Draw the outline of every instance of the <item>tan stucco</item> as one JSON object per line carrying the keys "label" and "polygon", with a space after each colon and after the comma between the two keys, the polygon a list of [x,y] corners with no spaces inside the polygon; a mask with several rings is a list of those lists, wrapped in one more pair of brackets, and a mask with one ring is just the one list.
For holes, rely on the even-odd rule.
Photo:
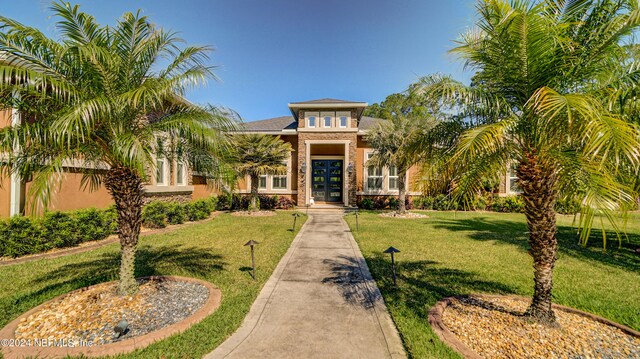
{"label": "tan stucco", "polygon": [[[66,211],[87,208],[106,208],[114,204],[107,190],[102,186],[95,191],[90,191],[88,188],[82,191],[81,186],[82,173],[69,172],[64,174],[59,187],[53,193],[48,210]],[[29,202],[31,197],[32,182],[26,183],[26,190],[27,202]],[[39,209],[36,213],[40,213]]]}
{"label": "tan stucco", "polygon": [[0,218],[6,218],[10,216],[10,202],[11,184],[10,177],[6,176],[0,176]]}

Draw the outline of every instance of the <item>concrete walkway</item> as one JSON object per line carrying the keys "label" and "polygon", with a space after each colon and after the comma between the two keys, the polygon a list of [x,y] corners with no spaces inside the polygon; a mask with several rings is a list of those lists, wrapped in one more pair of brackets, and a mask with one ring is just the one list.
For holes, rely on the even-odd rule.
{"label": "concrete walkway", "polygon": [[239,330],[205,358],[392,358],[406,358],[402,343],[384,304],[383,300],[358,247],[341,215],[333,213],[312,214],[264,287]]}

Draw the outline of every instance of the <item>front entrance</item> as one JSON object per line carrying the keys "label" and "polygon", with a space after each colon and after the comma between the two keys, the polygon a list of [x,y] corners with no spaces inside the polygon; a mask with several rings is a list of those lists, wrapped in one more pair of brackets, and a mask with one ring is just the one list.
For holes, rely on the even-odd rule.
{"label": "front entrance", "polygon": [[343,202],[343,160],[312,160],[312,187],[311,194],[315,202]]}

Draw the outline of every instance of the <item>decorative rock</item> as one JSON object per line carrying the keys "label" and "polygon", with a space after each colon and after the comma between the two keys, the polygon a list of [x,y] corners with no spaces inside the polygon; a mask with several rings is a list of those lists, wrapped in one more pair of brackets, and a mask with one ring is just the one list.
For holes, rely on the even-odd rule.
{"label": "decorative rock", "polygon": [[[106,344],[142,335],[165,327],[182,320],[201,307],[208,300],[209,290],[202,285],[192,282],[142,280],[138,292],[134,296],[122,297],[115,295],[116,283],[109,283],[95,286],[67,296],[46,306],[35,314],[21,320],[15,332],[15,339],[49,338],[81,341],[92,341],[102,344]],[[115,338],[113,327],[124,318],[129,322],[129,331],[119,338]],[[178,302],[175,298],[181,298]]]}
{"label": "decorative rock", "polygon": [[555,310],[559,327],[553,328],[527,321],[522,315],[527,308],[528,302],[506,297],[480,297],[472,296],[451,300],[442,315],[442,323],[463,343],[484,358],[640,358],[640,338],[626,333],[620,329],[594,320],[585,316],[560,310]]}

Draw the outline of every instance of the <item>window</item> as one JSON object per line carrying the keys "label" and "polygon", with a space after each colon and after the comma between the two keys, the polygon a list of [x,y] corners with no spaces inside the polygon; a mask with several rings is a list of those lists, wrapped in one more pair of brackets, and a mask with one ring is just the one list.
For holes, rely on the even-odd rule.
{"label": "window", "polygon": [[389,172],[388,179],[389,183],[388,184],[389,190],[399,190],[398,175],[397,167],[393,166],[389,166]]}
{"label": "window", "polygon": [[263,175],[259,177],[259,180],[258,189],[266,189],[267,187],[267,176],[265,175]]}
{"label": "window", "polygon": [[334,125],[335,112],[321,112],[320,114],[322,121],[322,127],[325,128],[332,128]]}
{"label": "window", "polygon": [[326,128],[330,128],[331,126],[332,118],[329,116],[325,116],[324,119],[323,126]]}
{"label": "window", "polygon": [[351,115],[350,112],[338,112],[336,113],[338,120],[338,126],[341,128],[345,128],[349,127],[349,120]]}
{"label": "window", "polygon": [[339,126],[342,128],[346,128],[347,126],[347,117],[345,116],[341,116],[339,119]]}
{"label": "window", "polygon": [[165,168],[165,159],[163,158],[158,158],[156,162],[156,184],[159,185],[166,185]]}
{"label": "window", "polygon": [[185,183],[185,168],[183,164],[184,163],[178,162],[176,166],[176,184],[179,185],[184,185]]}
{"label": "window", "polygon": [[310,128],[313,128],[318,127],[317,120],[318,122],[319,112],[307,112],[305,113],[306,121],[306,126]]}
{"label": "window", "polygon": [[[367,190],[382,190],[383,181],[382,168],[373,166],[367,166]],[[367,162],[373,155],[373,153],[367,153]]]}
{"label": "window", "polygon": [[507,172],[509,184],[508,192],[511,193],[520,193],[523,191],[522,190],[519,186],[517,180],[517,176],[516,169],[517,165],[513,164],[509,169],[508,174]]}
{"label": "window", "polygon": [[272,181],[272,189],[286,189],[287,187],[287,176],[285,175],[283,176],[273,176]]}

